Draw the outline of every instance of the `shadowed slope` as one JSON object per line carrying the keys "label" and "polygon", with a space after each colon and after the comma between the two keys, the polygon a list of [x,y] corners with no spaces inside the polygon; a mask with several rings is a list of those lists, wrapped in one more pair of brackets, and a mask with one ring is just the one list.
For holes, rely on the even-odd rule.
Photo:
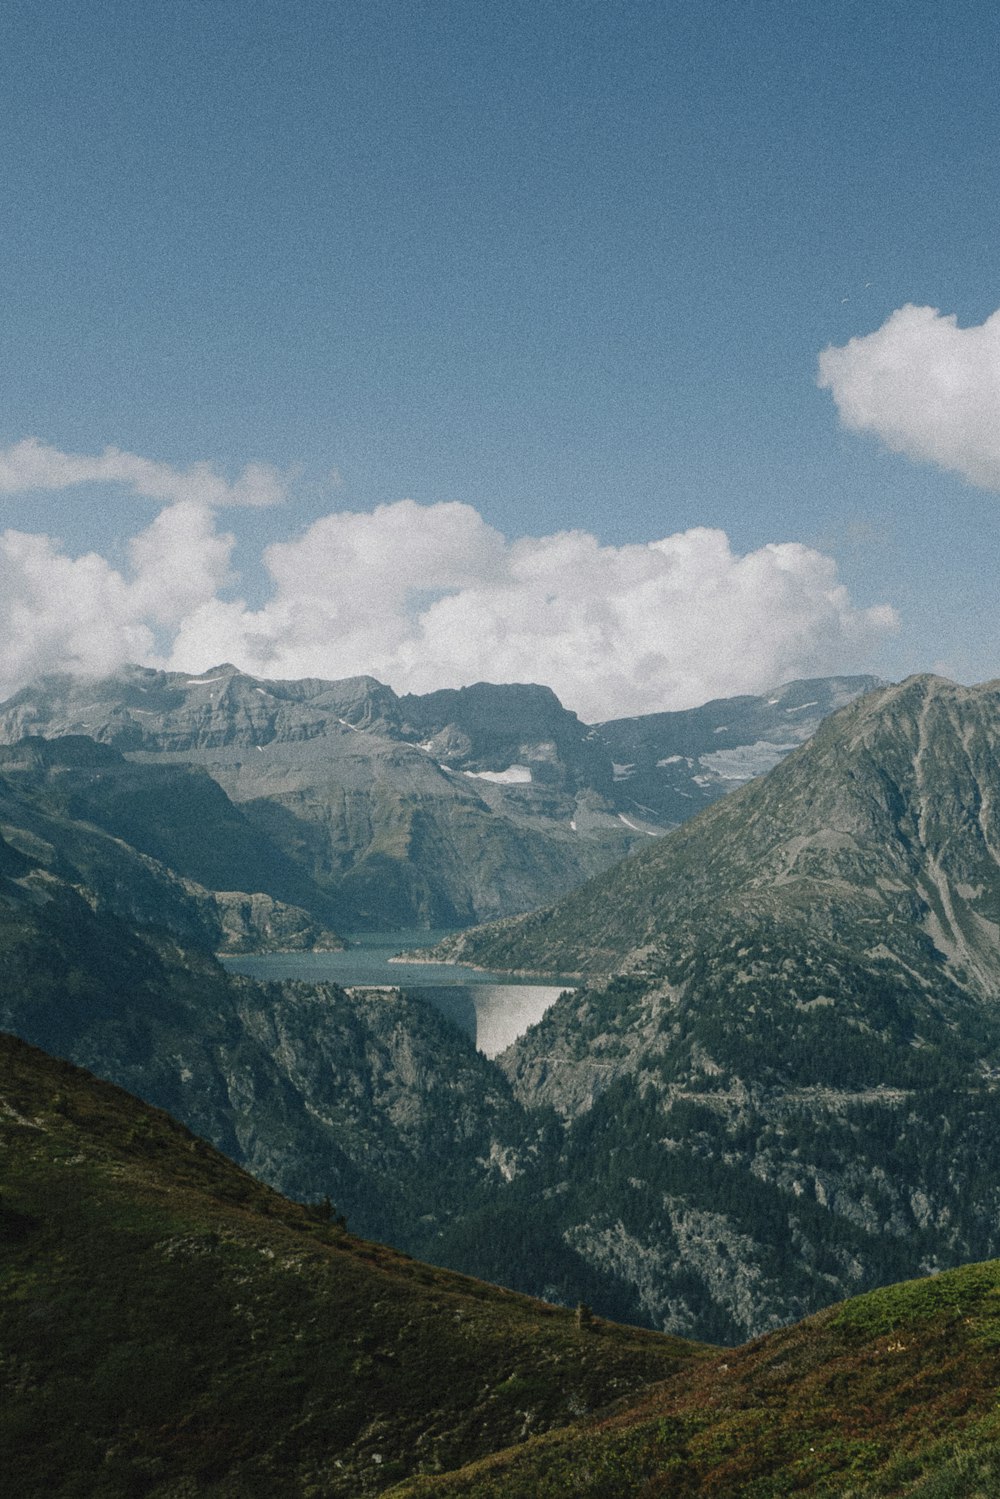
{"label": "shadowed slope", "polygon": [[449,1467],[604,1403],[704,1354],[698,1347],[604,1323],[581,1335],[571,1313],[415,1262],[393,1251],[357,1239],[331,1221],[329,1205],[311,1210],[286,1200],[249,1177],[166,1115],[10,1037],[0,1037],[0,1140],[2,1147],[0,1348],[2,1469],[9,1492],[23,1499],[57,1496],[283,1496],[376,1494],[407,1471]]}

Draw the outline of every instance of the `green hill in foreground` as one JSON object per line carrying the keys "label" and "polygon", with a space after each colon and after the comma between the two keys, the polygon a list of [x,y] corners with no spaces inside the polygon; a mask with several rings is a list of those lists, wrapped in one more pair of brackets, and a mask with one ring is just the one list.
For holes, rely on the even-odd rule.
{"label": "green hill in foreground", "polygon": [[357,1239],[330,1219],[329,1206],[311,1209],[289,1201],[257,1182],[162,1112],[11,1037],[0,1036],[0,1460],[6,1493],[22,1498],[278,1499],[282,1496],[356,1496],[378,1492],[409,1473],[450,1468],[613,1401],[707,1355],[708,1350],[672,1338],[602,1322],[578,1331],[573,1313],[410,1260],[395,1251]]}
{"label": "green hill in foreground", "polygon": [[278,1499],[282,1496],[358,1496],[391,1490],[394,1499],[709,1496],[991,1496],[1000,1491],[1000,1262],[980,1264],[868,1294],[735,1350],[714,1349],[600,1321],[578,1328],[573,1313],[429,1266],[352,1236],[321,1208],[296,1205],[264,1187],[158,1110],[12,1038],[0,1036],[0,1471],[17,1499],[78,1495],[80,1499]]}
{"label": "green hill in foreground", "polygon": [[391,1499],[647,1499],[715,1496],[719,1499],[776,1499],[787,1494],[859,1499],[902,1494],[919,1499],[989,1499],[1000,1493],[1000,1413],[996,1396],[1000,1371],[1000,1262],[992,1261],[869,1293],[744,1346],[695,1363],[623,1409],[539,1436],[441,1478],[416,1478],[391,1489]]}

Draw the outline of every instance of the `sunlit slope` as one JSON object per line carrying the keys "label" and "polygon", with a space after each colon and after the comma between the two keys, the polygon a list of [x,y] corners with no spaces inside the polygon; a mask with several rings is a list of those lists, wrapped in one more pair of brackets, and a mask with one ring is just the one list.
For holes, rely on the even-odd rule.
{"label": "sunlit slope", "polygon": [[438,1479],[418,1478],[392,1489],[393,1499],[624,1499],[684,1499],[710,1495],[717,1499],[773,1499],[786,1495],[855,1499],[906,1495],[918,1499],[988,1499],[1000,1491],[1000,1419],[996,1395],[1000,1371],[1000,1263],[993,1261],[867,1294],[736,1350],[696,1363],[612,1416],[586,1419]]}
{"label": "sunlit slope", "polygon": [[484,964],[586,971],[589,987],[565,996],[499,1060],[523,1105],[555,1107],[568,1126],[550,1181],[565,1240],[594,1265],[630,1281],[653,1325],[734,1343],[874,1286],[1000,1253],[1000,1181],[996,1169],[1000,1108],[1000,687],[963,688],[929,677],[865,696],[824,723],[813,740],[756,783],[726,799],[546,912],[463,936],[454,949]]}
{"label": "sunlit slope", "polygon": [[270,1192],[168,1117],[118,1090],[7,1036],[0,1039],[0,1379],[0,1465],[6,1490],[22,1499],[81,1496],[346,1496],[375,1493],[408,1472],[447,1468],[593,1409],[705,1355],[697,1346],[603,1323],[581,1333],[571,1313],[421,1264],[347,1234],[325,1203],[310,1210]]}

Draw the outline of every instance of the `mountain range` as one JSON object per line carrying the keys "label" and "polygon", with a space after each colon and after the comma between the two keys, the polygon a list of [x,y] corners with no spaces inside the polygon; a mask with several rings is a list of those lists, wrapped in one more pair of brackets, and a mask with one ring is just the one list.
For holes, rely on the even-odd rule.
{"label": "mountain range", "polygon": [[450,938],[443,951],[467,962],[586,974],[586,988],[565,995],[499,1061],[521,1102],[555,1108],[566,1125],[560,1160],[552,1172],[565,1239],[591,1261],[631,1281],[655,1324],[723,1336],[762,1329],[865,1284],[996,1252],[1000,1205],[994,1158],[1000,1129],[1000,757],[1000,685],[966,688],[925,676],[869,694],[826,720],[812,740],[769,772],[549,909]]}
{"label": "mountain range", "polygon": [[[997,1254],[1000,1193],[995,1175],[1000,1054],[996,982],[1000,913],[997,744],[999,692],[920,678],[864,695],[826,719],[813,738],[754,780],[546,909],[450,938],[448,952],[492,967],[578,971],[585,980],[493,1063],[417,997],[304,985],[266,985],[227,976],[215,961],[221,923],[215,892],[122,836],[145,837],[146,783],[188,785],[230,807],[204,767],[123,759],[113,747],[75,738],[12,745],[0,770],[0,1023],[34,1043],[86,1065],[170,1111],[261,1178],[298,1197],[331,1197],[357,1229],[437,1262],[530,1292],[687,1335],[735,1343],[871,1286]],[[195,858],[179,834],[170,859]],[[158,847],[168,854],[167,796]]]}
{"label": "mountain range", "polygon": [[[131,764],[158,767],[167,796],[181,784],[190,795],[187,811],[174,799],[162,818],[147,799],[121,826],[124,836],[151,853],[216,891],[261,893],[304,910],[325,932],[422,926],[448,928],[526,910],[550,902],[776,761],[811,734],[825,715],[875,684],[872,678],[835,678],[792,683],[765,697],[722,700],[691,710],[586,726],[544,686],[487,684],[402,698],[370,677],[336,682],[258,680],[224,664],[196,677],[131,667],[102,680],[49,676],[0,704],[0,742],[15,743],[25,737],[87,736],[117,751]],[[223,830],[221,802],[213,805],[206,825],[206,772],[233,803]],[[120,767],[116,817],[124,813],[128,779]],[[196,798],[194,771],[204,775]]]}

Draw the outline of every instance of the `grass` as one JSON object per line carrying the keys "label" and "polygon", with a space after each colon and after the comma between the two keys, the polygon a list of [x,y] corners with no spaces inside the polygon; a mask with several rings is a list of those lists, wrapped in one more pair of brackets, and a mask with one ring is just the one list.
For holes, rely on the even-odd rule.
{"label": "grass", "polygon": [[0,1038],[0,1471],[17,1499],[337,1499],[389,1492],[396,1499],[646,1499],[912,1496],[916,1499],[973,1499],[1000,1493],[1000,1262],[988,1262],[870,1293],[735,1350],[712,1349],[601,1321],[579,1328],[573,1313],[432,1267],[348,1234],[324,1206],[292,1203],[251,1178],[162,1112],[10,1038]]}
{"label": "grass", "polygon": [[168,1117],[109,1085],[8,1037],[0,1040],[0,1471],[17,1499],[120,1499],[149,1495],[154,1499],[372,1495],[412,1473],[448,1469],[619,1398],[706,1354],[695,1345],[599,1321],[586,1334],[577,1329],[573,1313],[429,1266],[351,1236],[319,1209],[292,1203],[258,1183]]}
{"label": "grass", "polygon": [[1000,1493],[1000,1415],[997,1408],[1000,1353],[1000,1263],[992,1262],[872,1293],[733,1351],[721,1352],[692,1366],[611,1416],[586,1419],[473,1463],[452,1476],[414,1478],[392,1490],[393,1499],[484,1499],[605,1499],[609,1496],[725,1496],[730,1499],[765,1499],[804,1494],[831,1499],[873,1499],[877,1496],[910,1495],[930,1499]]}

